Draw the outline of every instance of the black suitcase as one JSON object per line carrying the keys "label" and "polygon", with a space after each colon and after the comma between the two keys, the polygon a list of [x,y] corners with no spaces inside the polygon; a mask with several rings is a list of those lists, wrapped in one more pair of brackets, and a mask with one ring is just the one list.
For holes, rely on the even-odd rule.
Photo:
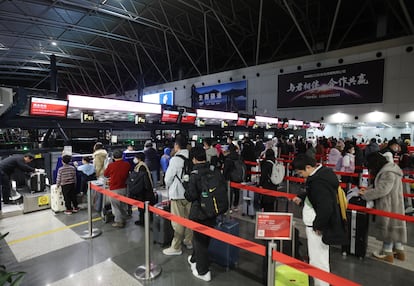
{"label": "black suitcase", "polygon": [[348,234],[349,244],[345,246],[346,253],[356,256],[360,258],[364,258],[366,254],[367,250],[368,239],[368,235],[369,215],[365,213],[358,212],[354,210],[347,210]]}
{"label": "black suitcase", "polygon": [[[163,218],[163,217],[157,214],[154,214],[153,217],[152,227],[153,233],[153,239],[154,243],[158,243],[162,245],[163,246],[169,245],[171,242],[174,236],[174,231],[171,225],[171,221]],[[153,206],[162,209],[166,211],[170,211],[170,201],[163,201],[161,202],[156,204]]]}
{"label": "black suitcase", "polygon": [[[226,269],[231,268],[237,265],[239,258],[239,248],[221,241],[211,238],[208,251],[210,256],[210,260],[222,266],[226,267]],[[231,219],[226,219],[222,222],[219,222],[215,227],[217,230],[237,236],[239,236],[239,222],[235,220]]]}
{"label": "black suitcase", "polygon": [[45,173],[41,172],[35,172],[30,175],[29,184],[30,192],[32,193],[41,192],[45,191],[46,185],[46,177]]}

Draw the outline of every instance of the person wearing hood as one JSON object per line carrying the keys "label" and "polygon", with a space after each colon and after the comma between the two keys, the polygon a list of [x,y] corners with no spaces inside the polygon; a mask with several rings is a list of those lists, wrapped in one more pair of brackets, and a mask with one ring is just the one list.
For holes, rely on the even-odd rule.
{"label": "person wearing hood", "polygon": [[[399,166],[392,162],[389,162],[387,158],[379,153],[376,152],[369,155],[367,159],[367,166],[372,176],[374,176],[374,183],[366,189],[361,189],[358,193],[366,200],[374,200],[376,209],[404,215],[404,207],[402,177],[403,173]],[[373,252],[373,256],[377,259],[393,263],[394,257],[400,260],[405,260],[405,256],[403,244],[407,242],[407,229],[405,221],[382,216],[377,216],[375,222],[376,228],[380,230],[377,239],[383,240],[382,250]]]}
{"label": "person wearing hood", "polygon": [[[339,245],[347,243],[346,231],[346,227],[341,218],[339,206],[337,202],[337,192],[339,181],[331,168],[316,164],[316,159],[309,157],[304,154],[300,154],[292,161],[292,168],[302,177],[306,180],[305,184],[306,192],[292,199],[298,205],[304,202],[302,212],[303,221],[306,227],[306,232],[309,257],[309,263],[314,266],[328,272],[330,271],[329,260],[329,245]],[[330,284],[315,278],[314,286],[327,286]]]}
{"label": "person wearing hood", "polygon": [[163,186],[165,185],[164,179],[165,175],[166,172],[169,165],[170,157],[171,159],[170,153],[171,155],[171,150],[169,147],[165,147],[163,153],[162,157],[161,155],[160,163],[162,174],[162,178],[160,181]]}
{"label": "person wearing hood", "polygon": [[93,150],[93,156],[92,154],[93,160],[93,165],[95,169],[96,178],[103,177],[105,166],[105,162],[107,158],[108,154],[103,145],[101,142],[98,142],[94,145]]}
{"label": "person wearing hood", "polygon": [[[187,140],[184,135],[178,134],[175,138],[174,149],[176,154],[170,159],[169,166],[165,174],[165,182],[168,192],[168,196],[171,201],[171,213],[178,216],[188,219],[192,202],[187,201],[184,196],[185,190],[183,183],[187,178],[182,177],[182,174],[185,160],[182,157],[189,159],[189,152],[186,148],[187,144]],[[182,255],[182,242],[188,249],[192,249],[192,239],[193,237],[192,230],[185,227],[178,223],[171,221],[172,228],[174,229],[174,236],[170,246],[162,251],[164,255]]]}

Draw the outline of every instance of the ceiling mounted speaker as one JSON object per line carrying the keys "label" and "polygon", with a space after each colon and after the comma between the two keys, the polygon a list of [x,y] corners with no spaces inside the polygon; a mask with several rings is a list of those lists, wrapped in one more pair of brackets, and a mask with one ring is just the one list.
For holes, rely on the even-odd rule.
{"label": "ceiling mounted speaker", "polygon": [[355,116],[354,119],[357,120],[360,118],[357,116]]}
{"label": "ceiling mounted speaker", "polygon": [[398,114],[394,117],[397,119],[401,118],[400,117],[400,115]]}
{"label": "ceiling mounted speaker", "polygon": [[345,61],[341,58],[339,60],[338,58],[338,63],[341,64]]}

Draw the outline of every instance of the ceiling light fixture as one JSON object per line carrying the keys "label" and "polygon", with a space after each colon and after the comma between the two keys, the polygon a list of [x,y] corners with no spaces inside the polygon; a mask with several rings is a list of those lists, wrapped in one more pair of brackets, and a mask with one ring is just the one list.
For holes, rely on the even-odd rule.
{"label": "ceiling light fixture", "polygon": [[57,42],[53,41],[51,43],[52,46],[57,46]]}

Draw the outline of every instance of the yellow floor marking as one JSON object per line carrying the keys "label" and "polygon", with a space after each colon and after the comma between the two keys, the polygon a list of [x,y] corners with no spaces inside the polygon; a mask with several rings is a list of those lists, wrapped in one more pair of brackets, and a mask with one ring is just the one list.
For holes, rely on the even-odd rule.
{"label": "yellow floor marking", "polygon": [[[72,228],[83,225],[88,223],[88,221],[84,221],[82,222],[76,223],[71,225],[65,226],[47,231],[35,234],[25,237],[15,240],[8,242],[8,245],[12,245],[25,241],[36,238],[51,234],[56,232]],[[92,219],[92,222],[94,222],[98,221],[102,219],[103,218],[100,217]]]}

